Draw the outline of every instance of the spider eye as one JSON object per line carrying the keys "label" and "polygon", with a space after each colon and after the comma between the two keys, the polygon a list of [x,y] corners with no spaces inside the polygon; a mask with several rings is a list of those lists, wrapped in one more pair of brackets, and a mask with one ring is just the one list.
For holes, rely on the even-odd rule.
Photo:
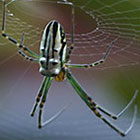
{"label": "spider eye", "polygon": [[57,65],[59,63],[57,62],[52,62],[53,65]]}
{"label": "spider eye", "polygon": [[50,59],[49,62],[53,65],[57,65],[58,64],[58,60],[56,59]]}
{"label": "spider eye", "polygon": [[40,62],[42,65],[46,62],[46,58],[45,57],[41,57],[43,58],[40,58]]}

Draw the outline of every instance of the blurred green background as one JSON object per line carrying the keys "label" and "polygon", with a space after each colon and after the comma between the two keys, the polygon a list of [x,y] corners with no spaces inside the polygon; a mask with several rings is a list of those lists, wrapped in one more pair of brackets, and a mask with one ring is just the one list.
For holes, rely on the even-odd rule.
{"label": "blurred green background", "polygon": [[[104,54],[107,48],[114,39],[115,41],[113,48],[104,65],[88,70],[86,69],[71,69],[72,72],[79,82],[87,92],[97,103],[112,112],[115,113],[119,112],[129,101],[132,97],[136,89],[140,89],[140,17],[140,0],[134,0],[73,0],[76,12],[75,15],[75,48],[71,58],[71,63],[90,63],[99,60]],[[118,140],[122,138],[98,119],[93,114],[83,102],[68,83],[65,81],[61,83],[53,82],[52,87],[49,92],[49,96],[47,100],[47,104],[44,110],[44,118],[47,118],[52,115],[58,110],[66,104],[72,102],[72,104],[62,116],[48,126],[39,131],[37,128],[37,111],[35,117],[31,118],[29,114],[35,99],[36,94],[43,78],[38,72],[39,66],[31,62],[25,61],[22,57],[18,55],[17,48],[5,39],[0,36],[0,140],[24,140],[32,139],[36,140],[53,139],[63,139],[67,140],[76,139],[74,140],[81,139],[86,140],[90,138],[98,140]],[[23,32],[25,32],[25,39],[24,44],[39,54],[39,47],[42,33],[45,26],[49,21],[54,19],[59,21],[64,27],[67,37],[67,44],[70,45],[71,29],[71,6],[60,4],[56,4],[55,1],[48,2],[45,0],[18,0],[11,3],[7,0],[8,3],[6,13],[6,32],[19,41]],[[133,129],[127,137],[122,139],[133,140],[139,140],[140,121],[139,116],[140,118],[140,95],[138,95],[136,101],[124,115],[117,121],[113,121],[116,125],[125,130],[130,124],[133,114],[134,104],[138,104],[138,114],[136,122]],[[2,21],[2,1],[0,1],[0,25]]]}

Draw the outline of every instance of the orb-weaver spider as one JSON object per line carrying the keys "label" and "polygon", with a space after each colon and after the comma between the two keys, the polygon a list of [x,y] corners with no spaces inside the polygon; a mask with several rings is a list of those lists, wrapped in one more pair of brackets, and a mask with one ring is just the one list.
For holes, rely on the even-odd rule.
{"label": "orb-weaver spider", "polygon": [[[44,104],[46,100],[47,94],[50,87],[53,79],[54,79],[59,82],[63,81],[63,80],[67,79],[69,83],[70,83],[77,93],[81,98],[94,113],[97,117],[98,117],[110,127],[122,136],[125,136],[132,128],[134,124],[136,117],[137,110],[137,106],[135,106],[135,110],[132,122],[130,126],[127,130],[126,132],[121,131],[121,130],[111,123],[103,116],[102,116],[100,112],[104,113],[105,114],[115,120],[119,118],[129,107],[134,101],[138,92],[138,90],[137,89],[133,97],[126,107],[118,114],[117,115],[113,115],[104,109],[100,106],[97,105],[87,94],[73,76],[69,68],[91,68],[98,65],[103,63],[106,59],[113,46],[114,42],[113,40],[102,59],[99,60],[90,64],[73,64],[69,63],[70,57],[71,54],[74,47],[74,22],[75,8],[73,4],[69,2],[63,2],[63,4],[66,4],[71,5],[72,9],[72,26],[71,41],[71,45],[69,49],[67,47],[65,33],[63,28],[61,24],[54,20],[49,22],[46,26],[43,33],[41,42],[40,47],[40,55],[37,55],[37,54],[33,52],[24,45],[23,46],[24,36],[24,32],[19,43],[14,39],[6,34],[5,31],[5,20],[6,14],[5,10],[6,8],[6,4],[5,0],[3,0],[3,9],[2,30],[2,36],[4,37],[13,43],[18,47],[18,51],[20,55],[24,57],[28,60],[39,63],[40,67],[39,73],[40,72],[44,77],[44,79],[39,91],[39,94],[37,95],[36,102],[31,113],[31,116],[34,116],[34,114],[39,102],[40,102],[40,106],[38,122],[38,127],[40,128],[51,121],[55,119],[64,109],[63,109],[54,116],[49,120],[42,124],[42,111]],[[57,2],[60,3],[62,2]]]}

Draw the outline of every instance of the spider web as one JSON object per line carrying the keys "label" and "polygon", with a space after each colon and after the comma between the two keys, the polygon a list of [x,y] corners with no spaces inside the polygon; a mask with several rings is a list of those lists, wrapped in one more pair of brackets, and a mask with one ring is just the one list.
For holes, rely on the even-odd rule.
{"label": "spider web", "polygon": [[[140,49],[139,45],[140,41],[140,31],[139,16],[140,10],[139,6],[135,5],[129,0],[123,0],[111,1],[92,0],[86,1],[82,0],[79,5],[79,2],[72,1],[76,6],[76,8],[80,8],[88,17],[93,19],[92,20],[96,22],[96,26],[93,30],[91,26],[90,30],[85,24],[84,28],[88,30],[83,32],[76,31],[75,38],[75,46],[74,51],[72,55],[72,62],[75,63],[81,62],[84,63],[89,63],[97,60],[101,58],[104,54],[107,48],[114,39],[115,43],[107,61],[104,66],[98,67],[95,69],[101,69],[112,68],[136,65],[140,65]],[[10,11],[7,10],[7,18],[6,29],[9,34],[14,37],[20,40],[23,31],[26,35],[25,40],[25,45],[33,49],[37,47],[39,51],[39,45],[43,29],[42,26],[38,27],[26,22],[22,18],[16,17],[16,12],[12,13],[12,10]],[[67,36],[67,42],[70,46],[71,35],[68,31]],[[21,1],[21,3],[26,3],[30,4],[33,2],[39,2],[34,0],[27,1]],[[6,43],[3,39],[0,45],[2,48]],[[16,2],[11,3],[7,7],[10,9]],[[75,27],[79,26],[78,21],[76,21]],[[45,1],[39,1],[40,2],[49,3]]]}
{"label": "spider web", "polygon": [[[140,17],[139,19],[140,11],[140,3],[135,4],[130,1],[132,0],[83,0],[77,1],[71,0],[76,7],[76,20],[75,24],[76,30],[74,41],[75,39],[75,47],[71,58],[72,63],[91,63],[100,59],[105,54],[106,50],[113,40],[115,40],[114,46],[105,63],[106,64],[93,68],[97,70],[106,70],[110,71],[118,69],[131,67],[134,66],[139,67],[140,63]],[[62,7],[68,9],[65,15],[61,10],[59,14],[60,7],[58,11],[58,15],[52,16],[57,12],[53,11],[57,7],[60,5],[54,3],[57,1],[49,2],[45,0],[28,0],[10,1],[10,0],[6,3],[10,2],[7,7],[6,16],[6,32],[11,36],[19,41],[23,32],[25,33],[25,39],[24,44],[32,50],[39,53],[39,48],[41,37],[43,30],[44,26],[52,19],[60,19],[60,21],[65,28],[67,39],[68,46],[70,46],[71,38],[70,28],[71,18],[71,6],[62,5]],[[0,62],[0,71],[3,72],[1,77],[3,81],[7,87],[2,92],[7,95],[2,94],[0,102],[2,102],[3,96],[13,97],[9,95],[13,95],[15,93],[16,97],[18,93],[17,90],[20,82],[25,87],[32,93],[37,93],[31,89],[32,85],[31,84],[33,79],[23,79],[29,76],[29,71],[34,70],[34,66],[29,63],[22,60],[22,64],[20,65],[19,58],[17,52],[17,48],[11,47],[12,45],[5,38],[0,37],[0,55],[1,53]],[[22,127],[21,126],[20,122],[15,122],[14,118],[19,119],[19,116],[23,116],[23,114],[18,115],[8,108],[9,107],[0,110],[5,111],[11,118],[6,118],[2,115],[3,119],[9,123],[5,130],[2,131],[11,133],[9,135],[14,135],[10,128],[14,128],[9,125],[10,123],[13,124],[18,128]],[[35,11],[32,7],[33,7],[37,4],[35,3],[43,5],[51,5],[46,9],[53,14],[43,13],[47,11],[45,11],[38,14],[39,10]],[[132,95],[137,86],[133,82],[132,84],[131,78],[123,76],[131,83],[128,82],[123,90],[123,92],[127,90],[129,85],[133,88]],[[28,135],[33,134],[38,138],[38,133],[36,134],[31,126],[28,126],[27,130],[29,130]],[[7,80],[5,81],[4,76],[10,78],[16,77],[16,83],[14,80],[12,84]],[[83,131],[86,129],[85,127],[87,123],[84,117],[83,118],[84,126],[78,127]],[[76,123],[80,126],[80,122],[75,121],[71,120],[71,126],[73,123],[75,127],[77,127]],[[94,131],[85,132],[86,136],[92,136]],[[74,132],[72,128],[68,135],[74,134],[73,135],[77,136],[76,132]],[[26,95],[19,95],[26,99],[30,97],[32,100],[32,95],[26,96]],[[86,90],[89,88],[86,82],[80,79],[80,75],[79,81],[85,83]],[[2,22],[2,12],[0,9],[0,27]],[[94,81],[92,77],[88,80],[92,87],[93,81]],[[9,65],[12,60],[16,63],[13,67]],[[110,101],[118,103],[118,101],[114,92],[115,99]],[[38,78],[38,83],[32,86],[38,88],[39,82],[39,76]],[[21,121],[26,122],[25,118],[28,116],[24,117],[21,117]],[[47,134],[52,133],[54,129],[49,129]],[[11,68],[10,75],[5,67],[9,69],[9,67]],[[93,122],[92,126],[97,126],[100,124],[96,124]],[[29,115],[30,108],[25,114]],[[0,7],[2,7],[2,3],[0,0]],[[37,5],[36,10],[41,7]],[[16,138],[21,137],[16,134]],[[81,22],[78,17],[80,14]],[[25,80],[28,84],[24,85]],[[91,74],[87,73],[85,74],[89,76]],[[57,129],[58,133],[62,133],[61,130],[59,132]],[[61,13],[65,18],[61,17]],[[35,15],[32,14],[32,9]],[[28,92],[25,89],[24,93]],[[14,74],[13,73],[13,71],[17,71]],[[90,89],[96,93],[92,88]],[[66,21],[67,25],[64,25]],[[20,72],[21,69],[24,72]],[[13,77],[9,77],[13,74]],[[103,125],[100,126],[100,130]],[[23,130],[17,130],[20,132]],[[57,89],[62,86],[55,88]],[[6,105],[3,103],[5,108]],[[31,19],[27,17],[28,15]],[[31,125],[35,123],[34,121]],[[112,135],[111,140],[112,140],[113,136]],[[29,11],[26,9],[30,9]],[[41,9],[42,11],[45,9]],[[17,68],[20,66],[21,68]],[[138,128],[136,131],[140,129]],[[94,130],[96,131],[96,127]],[[44,133],[46,134],[46,130]]]}
{"label": "spider web", "polygon": [[[96,61],[102,58],[106,51],[109,45],[115,40],[114,45],[105,63],[102,65],[94,67],[94,71],[97,75],[93,73],[93,69],[88,70],[84,69],[78,71],[85,71],[87,77],[90,77],[92,83],[96,78],[105,81],[101,76],[101,71],[107,73],[113,69],[114,73],[108,77],[113,77],[115,80],[115,75],[121,76],[116,73],[121,72],[123,78],[128,82],[125,86],[118,84],[124,91],[128,91],[128,84],[134,91],[137,87],[139,90],[139,80],[137,75],[139,70],[140,62],[140,37],[140,24],[139,19],[140,9],[139,7],[140,3],[133,3],[129,0],[117,0],[115,1],[111,0],[107,1],[97,0],[81,0],[80,3],[77,1],[69,1],[74,3],[76,11],[75,18],[75,27],[76,31],[74,36],[75,44],[74,50],[71,56],[71,63],[91,63]],[[56,4],[57,1],[31,0],[27,0],[11,1],[9,0],[7,5],[6,18],[6,32],[11,36],[16,39],[20,42],[21,37],[23,32],[25,33],[25,37],[24,44],[32,50],[39,54],[39,50],[40,42],[43,30],[45,26],[50,20],[55,19],[59,21],[64,27],[66,34],[68,47],[70,46],[71,40],[71,6],[60,4]],[[11,47],[15,45],[12,45],[4,39],[6,38],[0,38],[0,46],[1,52],[0,63],[0,67],[9,66],[9,62],[13,59],[18,59],[22,60],[21,65],[25,64],[25,68],[30,64],[24,61],[17,53],[17,48]],[[84,83],[84,80],[78,79],[80,82]],[[125,72],[131,68],[127,75]],[[0,17],[2,16],[2,11],[0,11]],[[2,22],[2,18],[0,18],[0,24]],[[22,78],[18,77],[20,82]],[[25,69],[24,75],[27,73]],[[55,11],[57,7],[59,10]],[[18,86],[16,83],[14,87]],[[132,70],[134,66],[135,70]],[[119,91],[121,94],[122,90]],[[18,62],[19,68],[20,66]],[[134,73],[132,77],[132,73]],[[85,81],[85,85],[87,85]]]}

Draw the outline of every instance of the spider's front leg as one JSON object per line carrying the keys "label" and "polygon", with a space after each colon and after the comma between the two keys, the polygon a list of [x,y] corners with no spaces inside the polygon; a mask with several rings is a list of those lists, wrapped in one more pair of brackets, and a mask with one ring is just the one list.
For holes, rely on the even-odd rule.
{"label": "spider's front leg", "polygon": [[91,68],[100,64],[104,63],[104,62],[109,54],[114,44],[114,40],[113,40],[110,45],[107,49],[105,54],[102,59],[99,60],[90,64],[66,64],[65,66],[69,68]]}
{"label": "spider's front leg", "polygon": [[[39,102],[40,102],[39,116],[38,119],[38,126],[40,129],[43,125],[44,127],[44,122],[42,125],[42,111],[45,101],[46,103],[47,94],[52,82],[53,78],[54,77],[45,77],[39,90],[39,94],[37,95],[36,102],[34,105],[33,109],[31,113],[32,118],[33,117]],[[41,99],[41,103],[40,101]]]}
{"label": "spider's front leg", "polygon": [[[19,44],[14,38],[10,37],[6,32],[5,34],[5,27],[6,19],[5,21],[6,17],[6,4],[5,0],[3,0],[3,9],[2,24],[2,36],[4,37],[14,44],[19,48],[19,54],[24,57],[28,60],[36,62],[38,62],[39,59],[39,55],[38,55],[30,50],[30,49],[23,45],[23,43],[22,43],[24,39],[23,35],[22,34],[21,41]],[[29,56],[27,55],[23,52],[25,52],[31,56]]]}
{"label": "spider's front leg", "polygon": [[47,94],[52,82],[53,78],[52,77],[48,77],[48,79],[44,86],[45,86],[43,92],[43,96],[40,104],[39,115],[38,121],[39,119],[38,123],[38,127],[41,128],[43,124],[42,123],[42,111],[44,104],[46,101]]}
{"label": "spider's front leg", "polygon": [[42,82],[41,86],[38,92],[38,94],[36,98],[36,103],[35,103],[31,113],[32,118],[34,115],[39,102],[40,102],[40,100],[42,96],[43,92],[45,88],[45,86],[48,80],[48,77],[45,77]]}
{"label": "spider's front leg", "polygon": [[[51,85],[53,78],[54,77],[45,77],[39,90],[39,92],[36,98],[36,102],[33,107],[31,114],[32,118],[33,117],[37,108],[39,101],[40,103],[39,111],[38,122],[38,128],[41,128],[47,125],[59,117],[67,108],[69,104],[65,106],[61,109],[54,115],[50,118],[44,122],[42,124],[42,119],[43,111],[44,103],[46,102],[47,94]],[[41,103],[40,101],[41,99]]]}
{"label": "spider's front leg", "polygon": [[122,116],[125,112],[131,105],[135,100],[138,93],[138,90],[136,90],[132,98],[129,102],[123,109],[124,110],[120,111],[117,115],[114,115],[108,111],[104,109],[98,105],[94,102],[92,101],[94,100],[90,99],[92,98],[86,95],[84,96],[89,102],[89,103],[97,109],[98,109],[102,112],[110,117],[115,120]]}

